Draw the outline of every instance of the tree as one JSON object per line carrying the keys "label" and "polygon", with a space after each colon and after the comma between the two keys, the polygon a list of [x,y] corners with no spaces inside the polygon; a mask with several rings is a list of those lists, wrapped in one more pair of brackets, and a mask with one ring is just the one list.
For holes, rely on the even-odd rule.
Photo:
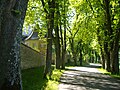
{"label": "tree", "polygon": [[[54,14],[55,10],[54,12],[55,6],[55,1],[54,0],[50,1],[52,0],[45,1],[47,2],[45,4],[44,0],[41,0],[44,10],[45,14],[46,12],[47,26],[47,31],[48,29],[47,34],[47,44],[46,59],[46,64],[44,76],[45,78],[47,75],[51,75],[51,69],[52,55],[52,35],[53,37],[52,33],[54,28]],[[48,11],[45,6],[45,5],[48,5]]]}
{"label": "tree", "polygon": [[63,24],[64,32],[62,38],[63,38],[62,42],[63,41],[62,45],[63,43],[62,48],[62,69],[65,69],[65,61],[66,57],[65,59],[66,55],[66,35],[67,25],[66,27],[67,23],[67,20],[68,16],[67,15],[69,3],[69,0],[63,0]]}
{"label": "tree", "polygon": [[[97,42],[96,37],[97,39],[96,34],[96,21],[94,19],[94,15],[93,15],[91,10],[89,6],[85,0],[71,0],[71,5],[73,13],[70,13],[74,15],[73,22],[72,20],[72,25],[70,26],[71,30],[69,30],[70,34],[68,34],[69,39],[70,37],[70,43],[69,41],[70,45],[72,54],[73,52],[73,57],[75,57],[74,60],[74,62],[77,62],[77,58],[79,58],[81,62],[83,60],[84,60],[88,61],[92,55],[91,54],[91,50],[94,49],[94,50],[96,49],[97,51],[98,47],[96,44],[95,46],[93,42],[96,42],[97,44],[96,40]],[[82,58],[82,60],[81,60],[81,56]],[[73,42],[74,44],[71,43]]]}
{"label": "tree", "polygon": [[39,34],[40,39],[46,39],[43,37],[45,37],[47,32],[46,23],[46,15],[42,6],[42,4],[40,0],[29,0],[27,8],[25,20],[23,28],[24,32],[26,32],[24,31],[28,32],[27,29],[28,31],[27,27],[28,28],[34,31],[37,31]]}
{"label": "tree", "polygon": [[83,62],[83,58],[82,49],[83,49],[82,45],[82,41],[81,39],[78,43],[79,47],[78,45],[79,58],[80,66],[84,65],[82,64]]}
{"label": "tree", "polygon": [[60,45],[60,41],[59,30],[60,32],[59,25],[59,20],[60,14],[59,7],[59,3],[60,2],[56,1],[56,6],[55,19],[55,23],[54,27],[55,25],[54,31],[55,29],[55,41],[56,55],[56,69],[60,69],[61,61],[61,54]]}
{"label": "tree", "polygon": [[120,18],[117,17],[120,15],[118,12],[120,11],[118,9],[120,5],[119,0],[115,1],[114,0],[112,1],[106,0],[104,1],[103,1],[105,9],[104,7],[106,19],[105,23],[106,23],[107,36],[108,35],[109,35],[108,40],[109,40],[108,43],[108,49],[110,57],[110,66],[113,66],[111,67],[110,68],[112,73],[115,74],[119,74],[119,63],[118,54],[119,48],[118,50],[119,46],[119,42],[120,38],[119,40],[120,34],[120,28],[118,27],[120,24]]}
{"label": "tree", "polygon": [[24,21],[25,14],[27,7],[28,0],[8,0],[1,0],[0,3],[1,7],[0,5],[0,90],[22,90],[21,82],[20,65],[20,44],[22,32],[22,28]]}
{"label": "tree", "polygon": [[[86,0],[86,1],[91,9],[92,10],[97,22],[97,23],[96,27],[97,26],[96,30],[97,28],[98,41],[100,45],[103,62],[103,68],[106,68],[106,70],[115,74],[118,74],[119,72],[119,63],[118,56],[119,40],[119,29],[118,25],[120,24],[119,21],[120,19],[118,18],[120,14],[118,13],[119,11],[119,9],[118,9],[120,5],[119,0],[92,0],[90,1]],[[101,15],[102,17],[99,16]],[[102,23],[101,21],[102,19]]]}

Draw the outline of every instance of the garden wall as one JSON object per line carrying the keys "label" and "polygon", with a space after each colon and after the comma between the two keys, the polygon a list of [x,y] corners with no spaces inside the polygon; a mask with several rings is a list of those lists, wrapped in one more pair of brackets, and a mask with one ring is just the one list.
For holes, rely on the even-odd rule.
{"label": "garden wall", "polygon": [[21,46],[21,69],[25,69],[37,67],[45,65],[45,55],[40,52],[37,51],[26,45],[22,43]]}

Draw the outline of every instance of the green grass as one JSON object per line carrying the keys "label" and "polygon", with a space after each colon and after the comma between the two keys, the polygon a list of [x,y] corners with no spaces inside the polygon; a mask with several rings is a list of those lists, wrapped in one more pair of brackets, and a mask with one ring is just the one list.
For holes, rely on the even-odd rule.
{"label": "green grass", "polygon": [[44,67],[37,67],[39,68],[35,68],[24,70],[22,72],[22,78],[23,90],[58,90],[58,88],[59,80],[61,76],[64,71],[63,70],[61,71],[62,70],[53,69],[51,77],[51,79],[47,78],[49,79],[43,79],[43,77]]}
{"label": "green grass", "polygon": [[58,90],[59,81],[61,76],[64,71],[65,70],[59,70],[55,69],[52,71],[51,80],[50,78],[45,88],[45,90]]}
{"label": "green grass", "polygon": [[44,79],[43,78],[44,67],[36,67],[38,68],[34,68],[25,70],[22,71],[22,78],[23,90],[45,90],[43,89],[47,82],[47,81],[48,80]]}
{"label": "green grass", "polygon": [[106,70],[102,68],[100,68],[99,71],[104,74],[107,75],[109,75],[114,78],[119,78],[120,80],[120,74],[118,75],[112,74]]}

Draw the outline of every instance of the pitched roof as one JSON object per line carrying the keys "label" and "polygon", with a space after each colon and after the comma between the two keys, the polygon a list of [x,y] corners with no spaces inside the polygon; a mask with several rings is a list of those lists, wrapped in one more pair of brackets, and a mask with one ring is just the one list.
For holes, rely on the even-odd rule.
{"label": "pitched roof", "polygon": [[33,32],[33,33],[29,39],[35,40],[33,39],[39,39],[38,32]]}

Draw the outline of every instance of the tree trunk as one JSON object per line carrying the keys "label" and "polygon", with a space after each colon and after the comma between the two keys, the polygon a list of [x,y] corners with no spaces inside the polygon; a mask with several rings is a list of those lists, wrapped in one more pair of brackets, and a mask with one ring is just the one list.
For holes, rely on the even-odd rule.
{"label": "tree trunk", "polygon": [[25,14],[27,7],[28,0],[10,0],[1,0],[0,3],[0,21],[0,90],[22,90],[21,80],[20,65],[20,44],[22,33],[22,28],[24,21]]}
{"label": "tree trunk", "polygon": [[64,60],[62,60],[63,58],[63,53],[64,55],[63,50],[64,50],[63,43],[63,39],[62,32],[62,28],[61,17],[60,18],[60,33],[61,39],[60,37],[61,43],[61,55],[62,53],[61,57],[61,61],[60,65],[62,66],[63,63],[63,69],[65,67],[64,64]]}
{"label": "tree trunk", "polygon": [[69,40],[71,48],[72,54],[72,58],[74,61],[74,65],[77,65],[76,55],[74,47],[74,38],[72,36]]}
{"label": "tree trunk", "polygon": [[106,51],[108,52],[105,53],[107,57],[106,60],[107,58],[107,65],[111,64],[110,65],[107,69],[110,68],[109,70],[113,73],[118,74],[119,72],[119,68],[118,63],[119,65],[118,56],[118,51],[119,43],[120,33],[119,35],[120,31],[119,33],[119,27],[120,23],[118,21],[118,28],[114,30],[112,28],[112,22],[113,22],[111,18],[112,18],[111,15],[111,11],[112,13],[110,5],[110,0],[103,0],[105,13],[105,21],[106,25],[107,35],[105,36],[110,36],[106,38],[109,39],[107,41],[108,47],[107,45],[107,50]]}
{"label": "tree trunk", "polygon": [[47,47],[46,60],[46,67],[45,68],[44,77],[48,76],[46,75],[51,75],[51,69],[52,55],[52,34],[54,27],[54,15],[55,1],[54,0],[50,1],[50,0],[48,2],[49,9],[49,13],[47,13],[47,27],[48,31],[47,42]]}
{"label": "tree trunk", "polygon": [[120,35],[120,31],[118,30],[116,34],[116,39],[115,37],[113,49],[111,53],[111,57],[112,65],[112,71],[111,69],[112,74],[119,74],[119,57],[118,59],[119,46]]}
{"label": "tree trunk", "polygon": [[60,45],[59,34],[59,29],[57,24],[57,27],[55,31],[56,35],[56,36],[55,40],[56,38],[55,42],[56,54],[56,68],[59,69],[60,69],[60,60],[61,62],[60,55],[60,51],[61,53],[60,49]]}
{"label": "tree trunk", "polygon": [[64,0],[64,40],[62,53],[62,69],[65,69],[65,63],[66,51],[66,9],[65,11],[66,7],[66,1]]}
{"label": "tree trunk", "polygon": [[94,63],[94,51],[92,49],[92,63]]}
{"label": "tree trunk", "polygon": [[75,52],[74,45],[74,38],[72,38],[71,47],[73,57],[74,63],[74,65],[77,65]]}
{"label": "tree trunk", "polygon": [[[108,46],[105,45],[104,48],[104,53],[105,65],[106,67],[105,68],[109,73],[111,71],[111,67],[110,64],[111,66],[110,57],[110,52],[108,50]],[[107,41],[107,43],[108,43],[108,42]]]}
{"label": "tree trunk", "polygon": [[[101,41],[103,37],[101,37],[99,28],[97,31],[98,42],[100,46],[101,58],[102,66],[104,70],[105,68],[105,63],[104,50],[104,45]],[[104,29],[104,27],[101,28]]]}
{"label": "tree trunk", "polygon": [[96,51],[95,52],[95,63],[98,63],[98,55]]}
{"label": "tree trunk", "polygon": [[80,63],[80,66],[82,66],[82,50],[80,50],[80,55],[79,59]]}
{"label": "tree trunk", "polygon": [[60,55],[60,41],[59,37],[60,39],[59,34],[59,29],[58,25],[59,15],[59,5],[56,1],[56,8],[57,12],[56,10],[55,24],[55,41],[56,55],[56,68],[59,69],[60,69],[60,60],[61,62]]}
{"label": "tree trunk", "polygon": [[105,69],[105,63],[104,52],[103,53],[102,49],[101,47],[101,52],[102,64],[103,69]]}
{"label": "tree trunk", "polygon": [[79,47],[79,51],[80,57],[79,58],[80,66],[82,66],[83,59],[82,61],[83,57],[82,52],[82,39],[81,41],[79,41],[78,45],[79,45],[78,49]]}

